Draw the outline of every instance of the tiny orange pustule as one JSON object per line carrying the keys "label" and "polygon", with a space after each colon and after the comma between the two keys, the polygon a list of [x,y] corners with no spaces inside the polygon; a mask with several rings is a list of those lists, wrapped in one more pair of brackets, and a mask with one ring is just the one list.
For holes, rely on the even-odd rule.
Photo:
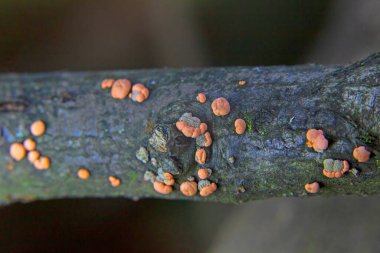
{"label": "tiny orange pustule", "polygon": [[246,122],[242,119],[239,118],[235,120],[234,124],[235,128],[235,132],[240,135],[244,133],[246,129]]}
{"label": "tiny orange pustule", "polygon": [[320,187],[319,188],[319,183],[317,182],[312,182],[314,183],[309,183],[305,184],[305,186],[304,187],[307,192],[312,193],[316,193],[318,192]]}
{"label": "tiny orange pustule", "polygon": [[33,163],[40,158],[40,154],[37,150],[33,150],[29,152],[27,158],[28,156],[28,160],[32,163]]}
{"label": "tiny orange pustule", "polygon": [[205,103],[207,99],[205,94],[203,93],[199,93],[196,98],[199,103]]}
{"label": "tiny orange pustule", "polygon": [[127,97],[131,89],[132,84],[131,83],[128,79],[119,79],[115,81],[111,89],[111,96],[115,99],[123,99]]}
{"label": "tiny orange pustule", "polygon": [[115,81],[114,79],[104,79],[101,84],[101,88],[104,89],[111,88]]}
{"label": "tiny orange pustule", "polygon": [[188,181],[183,183],[180,186],[180,191],[181,191],[183,195],[188,196],[194,196],[197,192],[197,183],[193,181],[192,182]]}
{"label": "tiny orange pustule", "polygon": [[371,152],[367,151],[365,147],[363,146],[359,146],[353,150],[353,157],[359,162],[367,162],[370,158]]}
{"label": "tiny orange pustule", "polygon": [[227,99],[223,98],[224,97],[221,97],[214,99],[211,105],[211,108],[213,112],[216,116],[224,116],[228,114],[229,114],[230,110],[230,105]]}
{"label": "tiny orange pustule", "polygon": [[46,124],[41,120],[37,120],[39,121],[36,121],[31,125],[30,130],[32,134],[32,135],[36,136],[40,136],[44,134],[46,129]]}
{"label": "tiny orange pustule", "polygon": [[112,187],[117,187],[121,184],[121,180],[115,176],[110,176],[109,175],[108,180]]}
{"label": "tiny orange pustule", "polygon": [[243,80],[239,80],[238,83],[238,84],[242,86],[247,84],[247,82]]}
{"label": "tiny orange pustule", "polygon": [[86,179],[90,178],[91,174],[89,170],[85,168],[82,168],[78,170],[77,174],[78,178],[79,178],[83,180],[88,180]]}
{"label": "tiny orange pustule", "polygon": [[31,151],[35,150],[37,145],[35,141],[33,139],[29,138],[27,139],[23,142],[23,146],[24,146],[26,150]]}
{"label": "tiny orange pustule", "polygon": [[26,151],[24,147],[21,143],[12,143],[9,150],[10,155],[14,160],[19,161],[26,157]]}
{"label": "tiny orange pustule", "polygon": [[50,159],[47,157],[43,156],[41,157],[33,163],[34,167],[38,170],[48,170],[50,167]]}
{"label": "tiny orange pustule", "polygon": [[204,168],[200,168],[198,171],[198,173],[197,173],[199,178],[203,180],[209,177],[209,174],[208,170]]}
{"label": "tiny orange pustule", "polygon": [[156,181],[153,184],[154,190],[159,193],[165,195],[169,194],[172,190],[172,186],[164,185],[166,184]]}

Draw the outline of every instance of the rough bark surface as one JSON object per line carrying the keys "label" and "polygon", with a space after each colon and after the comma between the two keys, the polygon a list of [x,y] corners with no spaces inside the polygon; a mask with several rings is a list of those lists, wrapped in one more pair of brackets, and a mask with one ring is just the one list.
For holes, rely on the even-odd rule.
{"label": "rough bark surface", "polygon": [[[96,197],[114,197],[119,196],[137,199],[148,197],[176,199],[207,200],[232,203],[282,196],[305,196],[304,183],[315,180],[323,184],[319,194],[325,195],[344,194],[368,195],[380,193],[380,54],[375,54],[364,60],[351,65],[341,66],[306,65],[300,66],[240,67],[197,69],[174,69],[86,72],[65,72],[30,74],[0,74],[0,203],[5,204],[17,201],[29,201],[37,199]],[[208,156],[206,166],[212,169],[211,181],[218,183],[218,190],[208,198],[182,196],[178,185],[190,176],[195,176],[198,166],[194,160],[196,145],[194,139],[184,137],[175,127],[175,123],[184,112],[190,112],[207,124],[213,139],[213,145],[207,149]],[[51,158],[52,164],[49,171],[38,171],[25,159],[18,163],[9,157],[9,146],[12,142],[21,141],[30,136],[29,125],[37,119],[43,119],[47,124],[46,134],[36,139],[41,153]],[[141,147],[146,147],[149,151],[150,158],[154,157],[160,166],[178,170],[175,189],[170,195],[160,195],[154,191],[151,184],[142,180],[145,170],[158,171],[150,162],[145,164],[136,159],[136,151]],[[100,84],[104,78],[127,78],[134,82],[144,83],[150,90],[150,98],[141,104],[129,100],[113,100],[109,91],[101,89]],[[361,172],[357,175],[349,173],[338,179],[330,179],[322,176],[322,163],[325,158],[344,159]],[[329,147],[324,153],[317,153],[305,145],[305,132],[311,128],[322,129],[329,141]],[[212,100],[221,96],[227,98],[231,105],[231,113],[223,117],[214,116],[210,108]],[[352,156],[352,150],[358,145],[365,145],[373,154],[367,163],[357,163]],[[234,131],[234,120],[243,117],[249,125],[245,134],[237,135]],[[91,170],[92,176],[87,182],[77,178],[76,173],[81,166]],[[111,175],[118,176],[123,182],[117,189],[110,186],[106,178]],[[197,92],[204,92],[209,100],[204,104],[197,103],[196,98]],[[149,142],[154,132],[163,135]],[[243,86],[238,85],[240,79],[248,83]]]}

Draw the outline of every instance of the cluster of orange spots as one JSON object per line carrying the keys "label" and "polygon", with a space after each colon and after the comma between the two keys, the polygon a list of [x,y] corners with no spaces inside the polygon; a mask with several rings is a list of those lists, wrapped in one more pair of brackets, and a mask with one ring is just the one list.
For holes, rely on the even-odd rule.
{"label": "cluster of orange spots", "polygon": [[206,168],[200,168],[197,173],[198,177],[203,180],[208,178],[210,176],[211,172],[211,170]]}
{"label": "cluster of orange spots", "polygon": [[149,96],[149,92],[148,88],[146,88],[143,84],[139,83],[137,84],[135,84],[132,88],[131,98],[132,100],[140,103],[146,100]]}
{"label": "cluster of orange spots", "polygon": [[235,132],[240,135],[244,133],[246,129],[246,122],[244,120],[239,118],[240,119],[236,119],[234,123],[235,128]]}
{"label": "cluster of orange spots", "polygon": [[203,147],[208,147],[212,145],[212,140],[211,136],[209,132],[205,132],[205,133],[197,137],[196,142],[198,146]]}
{"label": "cluster of orange spots", "polygon": [[323,175],[329,178],[338,178],[342,177],[344,173],[348,171],[350,166],[346,160],[341,160],[325,159],[323,162],[323,167],[324,165],[323,171]]}
{"label": "cluster of orange spots", "polygon": [[196,98],[198,102],[203,104],[204,103],[205,103],[207,99],[205,94],[203,93],[199,93]]}
{"label": "cluster of orange spots", "polygon": [[[35,169],[40,170],[46,170],[50,168],[50,158],[43,156],[41,156],[39,151],[36,150],[38,144],[32,139],[27,137],[22,144],[18,142],[11,144],[9,152],[11,157],[16,161],[20,161],[27,156],[28,160],[34,165]],[[46,126],[44,122],[40,120],[33,122],[30,128],[31,134],[35,136],[39,136],[43,135],[46,129]]]}
{"label": "cluster of orange spots", "polygon": [[212,110],[215,115],[218,116],[224,116],[228,114],[229,114],[230,110],[230,105],[227,99],[223,98],[224,97],[221,97],[214,99],[211,105]]}
{"label": "cluster of orange spots", "polygon": [[141,103],[142,102],[146,100],[149,96],[149,90],[144,84],[138,83],[133,85],[133,88],[131,81],[127,79],[116,79],[118,80],[110,79],[104,79],[101,84],[101,89],[106,89],[111,88],[111,95],[114,99],[118,99],[120,100],[124,99],[128,97],[132,99],[133,101]]}
{"label": "cluster of orange spots", "polygon": [[90,178],[91,174],[89,170],[85,168],[80,168],[77,172],[78,179],[79,178],[83,180],[86,180]]}
{"label": "cluster of orange spots", "polygon": [[313,147],[314,150],[318,152],[323,152],[328,146],[328,142],[326,138],[324,137],[323,132],[322,130],[310,129],[309,129],[306,134],[307,142],[308,143],[306,143],[308,147]]}
{"label": "cluster of orange spots", "polygon": [[359,146],[353,150],[353,157],[359,162],[367,162],[369,160],[371,153],[372,152],[367,151],[364,146]]}
{"label": "cluster of orange spots", "polygon": [[190,196],[194,196],[197,192],[197,186],[198,186],[196,182],[194,181],[185,181],[187,182],[183,182],[180,186],[180,191],[181,191],[183,195],[190,197]]}
{"label": "cluster of orange spots", "polygon": [[117,187],[121,184],[121,180],[115,176],[109,176],[108,179],[109,182],[112,187]]}
{"label": "cluster of orange spots", "polygon": [[200,196],[205,197],[209,196],[217,190],[217,186],[214,182],[210,182],[207,180],[202,180],[198,183],[198,187],[200,192]]}
{"label": "cluster of orange spots", "polygon": [[312,193],[316,193],[318,192],[320,187],[318,182],[312,182],[314,183],[309,183],[305,184],[305,186],[304,187],[307,192]]}
{"label": "cluster of orange spots", "polygon": [[238,84],[242,86],[247,84],[247,82],[243,80],[239,80],[238,83]]}
{"label": "cluster of orange spots", "polygon": [[207,154],[205,149],[204,148],[201,148],[197,149],[197,150],[195,154],[195,159],[198,164],[204,164],[206,162]]}
{"label": "cluster of orange spots", "polygon": [[192,117],[192,113],[188,112],[188,113],[183,114],[180,118],[176,123],[176,125],[177,129],[183,133],[186,137],[196,138],[200,135],[205,133],[207,129],[207,124],[203,123],[202,124],[198,117]]}

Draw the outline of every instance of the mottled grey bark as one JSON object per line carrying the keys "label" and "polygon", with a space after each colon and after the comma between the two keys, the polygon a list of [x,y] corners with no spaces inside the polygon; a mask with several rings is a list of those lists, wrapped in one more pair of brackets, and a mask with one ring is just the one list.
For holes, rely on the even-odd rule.
{"label": "mottled grey bark", "polygon": [[[64,72],[33,74],[0,74],[0,200],[2,204],[23,200],[81,197],[112,197],[121,196],[137,199],[147,197],[204,200],[200,197],[185,197],[178,191],[179,183],[196,174],[198,166],[194,160],[196,145],[194,139],[184,137],[175,127],[175,123],[184,112],[191,112],[207,124],[213,139],[213,145],[208,150],[207,166],[214,171],[210,179],[218,184],[218,189],[208,200],[232,203],[281,196],[305,196],[304,183],[315,180],[323,185],[319,194],[325,195],[344,194],[368,195],[380,193],[380,55],[376,54],[364,60],[348,66],[305,65],[301,66],[241,67],[197,69],[175,69],[87,72]],[[36,119],[43,119],[47,124],[47,131],[44,136],[37,138],[38,150],[52,159],[52,165],[49,171],[38,171],[25,159],[20,162],[12,161],[8,153],[9,145],[15,141],[21,141],[29,135],[28,126]],[[134,82],[143,82],[150,90],[150,98],[141,105],[128,99],[120,101],[112,99],[108,90],[101,90],[100,83],[105,78],[128,78]],[[156,172],[159,166],[171,170],[177,170],[175,190],[169,195],[165,196],[155,193],[150,183],[142,181],[145,170]],[[350,173],[338,179],[330,179],[322,176],[322,163],[325,158],[344,159],[361,172],[357,176]],[[324,153],[318,153],[305,146],[305,134],[308,128],[322,129],[329,140],[329,147]],[[212,114],[210,107],[212,100],[221,96],[227,98],[231,105],[231,114],[218,118]],[[359,145],[365,145],[373,154],[367,163],[357,163],[352,156],[352,150]],[[249,128],[244,135],[236,135],[233,127],[235,118],[245,118]],[[135,153],[142,147],[147,147],[150,158],[155,158],[156,167],[149,161],[145,164],[136,158]],[[81,166],[91,169],[92,177],[86,181],[79,180],[75,173]],[[117,175],[123,182],[120,187],[112,188],[106,179],[109,175]],[[205,92],[209,100],[204,104],[198,103],[195,98],[198,92]],[[238,86],[238,80],[248,81],[245,86]],[[156,139],[150,141],[153,132]]]}

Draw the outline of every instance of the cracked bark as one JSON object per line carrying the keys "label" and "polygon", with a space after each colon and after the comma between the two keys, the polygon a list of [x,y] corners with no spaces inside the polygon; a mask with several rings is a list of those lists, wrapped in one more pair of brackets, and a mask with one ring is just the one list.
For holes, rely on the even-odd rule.
{"label": "cracked bark", "polygon": [[[291,66],[211,68],[203,69],[174,69],[86,72],[64,72],[29,74],[0,74],[0,203],[4,205],[16,201],[28,201],[42,199],[95,197],[124,197],[136,199],[151,197],[175,199],[208,200],[229,203],[236,203],[265,198],[287,196],[305,196],[304,183],[316,180],[323,185],[318,195],[352,194],[363,195],[380,194],[380,54],[374,54],[366,59],[350,65],[340,66],[309,65]],[[209,198],[185,197],[180,193],[176,184],[172,193],[165,196],[155,193],[150,183],[143,181],[143,174],[147,169],[157,173],[157,168],[149,162],[145,164],[136,159],[135,153],[141,147],[147,147],[150,157],[156,159],[158,166],[177,169],[176,182],[180,183],[190,176],[195,176],[198,167],[194,160],[196,146],[195,139],[185,138],[175,127],[175,123],[184,112],[190,112],[207,124],[213,139],[213,145],[207,149],[208,156],[206,166],[213,170],[210,180],[218,184],[218,190]],[[28,129],[35,119],[43,119],[47,124],[47,131],[44,136],[36,138],[40,152],[52,159],[52,165],[49,171],[36,171],[26,159],[20,162],[12,161],[8,153],[9,146],[12,142],[21,141],[30,135]],[[150,90],[150,98],[142,104],[135,103],[128,99],[120,101],[112,99],[109,92],[101,89],[100,84],[104,78],[128,78],[132,81],[145,83]],[[350,173],[338,179],[330,179],[322,176],[322,163],[325,158],[344,159],[361,172],[356,176]],[[308,128],[322,129],[329,140],[329,148],[323,153],[315,152],[305,146],[305,134]],[[210,107],[212,100],[221,96],[227,98],[231,105],[231,113],[224,117],[217,117],[212,114]],[[358,145],[365,145],[373,153],[369,162],[357,163],[352,156],[352,150]],[[234,134],[234,122],[235,118],[244,118],[250,124],[244,135]],[[81,166],[91,169],[92,177],[86,181],[79,180],[75,174]],[[111,175],[117,176],[123,181],[120,187],[112,188],[106,178]],[[205,92],[208,99],[205,104],[197,103],[196,98],[197,92]],[[160,143],[149,141],[153,132],[165,134]],[[238,80],[248,81],[245,86],[238,86]]]}

